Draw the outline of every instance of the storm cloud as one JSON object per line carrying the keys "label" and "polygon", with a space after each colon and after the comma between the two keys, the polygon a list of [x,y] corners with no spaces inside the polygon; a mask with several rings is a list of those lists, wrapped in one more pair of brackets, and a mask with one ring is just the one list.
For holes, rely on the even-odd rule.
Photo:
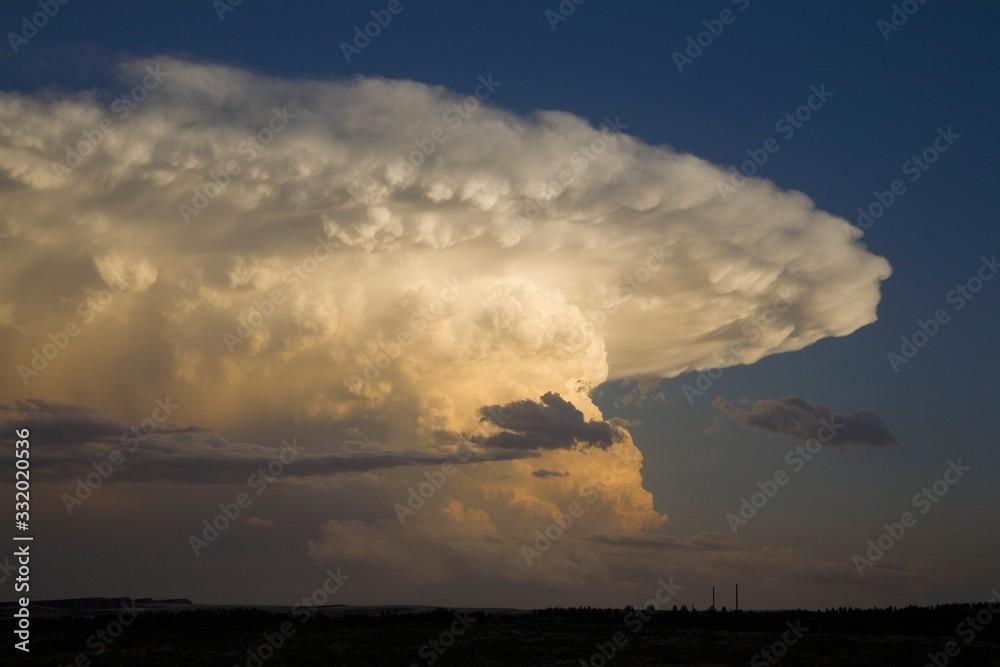
{"label": "storm cloud", "polygon": [[[0,93],[0,233],[5,234],[0,272],[0,363],[10,370],[0,382],[0,398],[52,435],[33,462],[42,477],[72,481],[167,395],[182,406],[130,455],[89,513],[111,513],[132,503],[121,480],[187,483],[185,494],[208,493],[192,484],[239,483],[296,436],[294,429],[263,444],[232,443],[217,434],[275,432],[278,424],[305,424],[316,434],[286,473],[303,488],[342,491],[342,503],[315,502],[322,530],[301,548],[318,564],[349,563],[378,583],[397,575],[413,587],[467,573],[501,588],[607,584],[656,573],[659,563],[637,564],[616,545],[582,542],[527,569],[518,549],[590,487],[602,489],[573,528],[582,535],[642,536],[668,520],[642,482],[642,459],[625,422],[605,418],[590,394],[605,381],[642,376],[627,403],[655,400],[656,379],[715,367],[734,341],[744,342],[733,363],[748,364],[874,323],[889,263],[860,244],[861,230],[764,179],[747,179],[737,198],[720,198],[717,187],[730,173],[706,160],[634,138],[620,118],[592,121],[555,109],[518,114],[482,104],[462,116],[453,112],[464,96],[437,85],[361,76],[346,81],[271,78],[233,67],[163,57],[125,61],[117,74],[131,86],[155,70],[162,81],[127,117],[116,116],[102,91]],[[829,412],[794,403],[765,424],[772,431],[800,435]],[[445,482],[404,527],[391,510],[426,475]],[[888,443],[877,419],[853,412],[841,440]],[[779,298],[789,306],[750,342],[741,332]],[[448,139],[418,159],[420,142],[444,132]]]}
{"label": "storm cloud", "polygon": [[892,447],[898,444],[896,438],[878,415],[869,409],[863,408],[844,414],[836,413],[826,406],[818,405],[796,395],[778,399],[767,399],[754,402],[750,409],[740,409],[721,399],[715,399],[712,404],[733,420],[745,426],[776,435],[782,435],[805,441],[816,437],[830,446],[863,445],[878,447]]}

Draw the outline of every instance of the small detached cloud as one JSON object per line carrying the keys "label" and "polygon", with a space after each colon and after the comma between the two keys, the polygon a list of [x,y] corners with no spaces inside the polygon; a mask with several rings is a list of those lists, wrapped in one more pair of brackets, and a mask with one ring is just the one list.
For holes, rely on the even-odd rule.
{"label": "small detached cloud", "polygon": [[532,475],[535,477],[543,478],[556,477],[565,477],[569,476],[569,472],[560,471],[556,471],[544,469],[533,470]]}
{"label": "small detached cloud", "polygon": [[777,436],[782,435],[805,441],[815,437],[821,441],[826,437],[825,444],[836,447],[851,445],[865,445],[877,447],[893,447],[899,443],[888,427],[876,413],[864,407],[845,415],[835,412],[826,406],[816,404],[798,396],[789,396],[784,398],[755,401],[749,410],[740,409],[718,398],[713,402],[713,406],[724,412],[729,418],[745,426]]}
{"label": "small detached cloud", "polygon": [[501,405],[483,406],[480,410],[481,422],[490,422],[501,427],[504,431],[488,436],[474,436],[469,440],[485,446],[504,449],[525,450],[539,450],[572,449],[579,443],[604,449],[621,440],[619,429],[608,421],[587,421],[580,410],[554,392],[548,392],[541,397],[541,401],[523,400]]}
{"label": "small detached cloud", "polygon": [[666,404],[667,400],[665,393],[661,391],[653,394],[654,390],[660,385],[661,377],[654,375],[640,375],[623,379],[622,384],[623,390],[634,384],[633,388],[613,403],[616,408],[626,405],[634,404],[636,407],[643,408],[648,400]]}
{"label": "small detached cloud", "polygon": [[252,517],[245,522],[248,526],[270,529],[274,529],[274,522],[269,519],[260,518],[256,517]]}

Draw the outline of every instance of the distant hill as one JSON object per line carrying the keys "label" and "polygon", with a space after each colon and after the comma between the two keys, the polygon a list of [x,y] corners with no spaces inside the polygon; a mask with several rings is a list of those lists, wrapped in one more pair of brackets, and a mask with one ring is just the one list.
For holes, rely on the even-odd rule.
{"label": "distant hill", "polygon": [[[111,597],[113,598],[94,597],[90,598],[79,598],[31,601],[29,609],[33,616],[72,616],[111,612],[124,607],[154,610],[183,607],[194,608],[193,604],[189,599],[183,598],[159,600],[148,598]],[[0,615],[5,617],[13,614],[17,606],[16,601],[0,602]]]}

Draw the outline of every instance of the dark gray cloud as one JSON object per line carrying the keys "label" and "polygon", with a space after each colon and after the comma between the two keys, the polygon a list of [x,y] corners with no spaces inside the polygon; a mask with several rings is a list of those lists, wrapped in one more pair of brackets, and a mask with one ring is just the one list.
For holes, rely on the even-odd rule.
{"label": "dark gray cloud", "polygon": [[[89,407],[55,402],[39,398],[14,401],[12,405],[0,404],[0,413],[10,413],[10,417],[3,421],[0,441],[12,441],[14,429],[28,428],[34,438],[53,446],[87,443],[107,443],[126,440],[135,436],[131,429],[136,429],[141,433],[142,420],[150,416],[146,414],[132,425],[107,419],[101,416],[99,412]],[[176,426],[164,423],[156,425],[156,432],[163,434],[198,433],[212,430],[197,426]]]}
{"label": "dark gray cloud", "polygon": [[545,469],[539,469],[532,472],[533,476],[541,478],[558,477],[564,477],[569,476],[569,472],[560,471],[556,471]]}
{"label": "dark gray cloud", "polygon": [[[94,464],[102,465],[116,449],[123,460],[114,470],[108,481],[123,482],[178,482],[195,484],[244,483],[248,477],[283,454],[286,462],[281,476],[302,477],[365,472],[407,466],[433,466],[450,462],[457,465],[538,457],[538,453],[509,451],[479,452],[466,448],[451,454],[431,454],[414,451],[372,450],[311,454],[307,443],[292,441],[273,446],[231,442],[217,435],[200,435],[211,429],[198,426],[174,426],[158,423],[156,429],[147,433],[121,423],[103,418],[96,410],[83,406],[31,399],[8,405],[0,404],[0,411],[15,415],[5,421],[3,440],[11,442],[15,427],[31,430],[33,471],[40,479],[50,482],[71,481],[94,472]],[[302,451],[293,458],[289,447],[294,444]]]}
{"label": "dark gray cloud", "polygon": [[[281,473],[283,478],[321,477],[340,474],[369,472],[407,466],[438,466],[449,462],[456,465],[528,458],[538,455],[532,453],[510,452],[478,453],[463,452],[450,455],[427,454],[415,451],[375,451],[316,454],[303,453],[290,462],[290,451],[281,446],[271,447],[232,443],[224,449],[212,451],[215,447],[159,441],[145,445],[133,455],[125,452],[126,461],[114,474],[115,480],[122,482],[144,482],[167,481],[196,484],[245,483],[248,477],[268,465],[284,452],[286,462]],[[47,456],[42,468],[54,476],[68,480],[92,471],[90,461],[94,460],[92,453],[89,457],[67,456],[57,459]],[[301,447],[305,443],[295,441]]]}
{"label": "dark gray cloud", "polygon": [[488,447],[519,450],[571,449],[580,443],[605,449],[621,439],[619,428],[608,422],[586,421],[582,412],[553,391],[542,395],[540,402],[529,400],[515,401],[502,406],[498,405],[484,406],[479,410],[482,421],[494,423],[505,431],[486,437],[474,437],[469,440]]}
{"label": "dark gray cloud", "polygon": [[815,438],[830,446],[867,445],[878,447],[891,447],[898,444],[896,438],[878,415],[867,408],[862,408],[845,415],[834,412],[828,407],[812,403],[798,395],[781,398],[756,401],[747,411],[717,398],[712,405],[721,410],[731,419],[743,425],[775,435],[785,435],[804,441]]}
{"label": "dark gray cloud", "polygon": [[626,535],[614,535],[596,534],[582,538],[588,541],[609,546],[639,549],[671,549],[709,551],[745,551],[753,549],[749,544],[743,541],[720,533],[706,532],[682,538],[678,538],[666,535],[653,533],[646,533]]}

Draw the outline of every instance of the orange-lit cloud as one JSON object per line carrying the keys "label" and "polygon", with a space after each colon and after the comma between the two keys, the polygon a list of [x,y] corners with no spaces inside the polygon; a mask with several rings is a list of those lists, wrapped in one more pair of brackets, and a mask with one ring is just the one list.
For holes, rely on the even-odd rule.
{"label": "orange-lit cloud", "polygon": [[[0,394],[7,401],[32,397],[102,410],[108,420],[128,423],[167,394],[180,405],[181,422],[222,432],[285,417],[337,426],[339,436],[317,445],[297,465],[315,465],[314,476],[379,472],[365,479],[406,501],[408,490],[471,447],[477,458],[461,462],[404,525],[389,504],[356,509],[355,516],[329,520],[308,553],[322,563],[361,561],[402,572],[414,568],[410,552],[442,556],[420,576],[446,577],[450,569],[532,583],[607,582],[631,575],[611,558],[621,539],[660,528],[666,519],[642,484],[641,457],[626,428],[604,418],[588,392],[608,379],[641,375],[661,377],[713,367],[734,341],[740,341],[739,364],[850,333],[873,321],[889,265],[842,232],[845,221],[818,210],[807,196],[752,179],[730,202],[715,196],[726,171],[696,157],[655,146],[567,113],[543,110],[526,117],[483,106],[468,114],[429,152],[420,142],[448,121],[460,96],[436,86],[372,78],[334,81],[276,80],[233,68],[163,58],[125,63],[120,75],[130,81],[153,67],[163,80],[127,118],[117,118],[96,94],[0,94],[0,232],[6,233],[0,270],[0,360],[7,368]],[[164,430],[123,479],[169,479],[163,460],[214,461],[190,480],[204,483],[231,471],[217,459],[243,455],[227,447],[212,454],[196,435],[182,442]],[[527,566],[520,548],[576,502],[586,507],[559,548]],[[778,298],[789,306],[750,340],[740,332]],[[656,384],[645,378],[642,396]]]}

